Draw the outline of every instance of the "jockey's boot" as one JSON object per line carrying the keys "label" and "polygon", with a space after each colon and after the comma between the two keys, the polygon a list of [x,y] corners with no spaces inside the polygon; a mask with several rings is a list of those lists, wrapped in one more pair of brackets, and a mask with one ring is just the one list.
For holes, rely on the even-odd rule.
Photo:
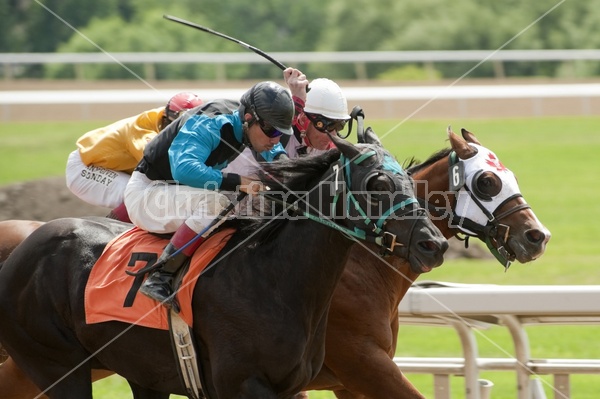
{"label": "jockey's boot", "polygon": [[175,306],[177,311],[177,305],[174,299],[173,279],[175,274],[193,254],[204,240],[204,237],[199,237],[192,243],[182,251],[173,256],[173,254],[197,236],[197,233],[191,229],[184,223],[178,229],[173,236],[156,263],[158,268],[148,276],[140,288],[139,292],[161,303],[168,308]]}
{"label": "jockey's boot", "polygon": [[117,220],[128,223],[131,223],[126,207],[124,203],[121,203],[120,205],[111,210],[109,214],[105,217]]}

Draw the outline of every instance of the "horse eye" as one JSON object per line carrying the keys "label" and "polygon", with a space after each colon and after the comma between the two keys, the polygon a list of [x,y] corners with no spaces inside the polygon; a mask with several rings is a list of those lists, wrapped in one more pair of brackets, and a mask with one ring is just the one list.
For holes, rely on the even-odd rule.
{"label": "horse eye", "polygon": [[495,196],[499,194],[502,188],[502,182],[499,177],[492,172],[486,171],[478,176],[475,183],[476,187],[475,191],[479,193],[484,198],[490,198]]}
{"label": "horse eye", "polygon": [[370,179],[367,183],[367,189],[369,194],[369,198],[373,201],[381,202],[384,198],[388,198],[390,193],[393,192],[394,184],[388,176],[384,174],[378,174]]}
{"label": "horse eye", "polygon": [[392,182],[388,176],[383,174],[378,174],[380,175],[375,176],[368,181],[367,187],[369,191],[384,192],[391,192],[394,186]]}

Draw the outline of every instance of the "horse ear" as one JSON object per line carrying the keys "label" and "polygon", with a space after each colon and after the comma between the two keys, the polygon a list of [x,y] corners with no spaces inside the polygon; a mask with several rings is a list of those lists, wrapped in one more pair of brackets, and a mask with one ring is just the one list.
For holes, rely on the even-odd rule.
{"label": "horse ear", "polygon": [[382,144],[375,132],[373,131],[371,127],[367,127],[365,131],[365,143],[369,144],[373,144],[378,146],[382,146]]}
{"label": "horse ear", "polygon": [[350,159],[352,159],[360,155],[360,150],[351,143],[350,142],[339,137],[335,134],[330,134],[330,138],[335,145],[344,155]]}
{"label": "horse ear", "polygon": [[469,131],[464,128],[461,128],[461,133],[463,137],[466,141],[474,144],[481,145],[480,143],[472,132]]}
{"label": "horse ear", "polygon": [[475,155],[477,151],[474,147],[470,146],[466,140],[456,134],[452,131],[451,126],[448,126],[447,131],[448,136],[451,143],[451,147],[456,153],[460,159],[466,159],[470,158]]}

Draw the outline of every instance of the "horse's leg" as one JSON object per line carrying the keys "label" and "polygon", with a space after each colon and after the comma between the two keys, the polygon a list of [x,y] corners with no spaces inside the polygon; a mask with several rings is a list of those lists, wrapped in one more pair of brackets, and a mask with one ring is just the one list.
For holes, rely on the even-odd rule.
{"label": "horse's leg", "polygon": [[[34,384],[46,395],[51,399],[93,399],[92,394],[91,367],[86,361],[89,355],[82,348],[78,350],[74,345],[55,346],[50,353],[62,354],[61,362],[57,362],[57,357],[50,358],[39,355],[49,349],[38,344],[33,338],[26,334],[21,334],[19,338],[10,342],[14,345],[16,342],[21,350],[17,350],[7,344],[7,350],[12,356],[4,364],[11,364],[14,358],[15,365],[12,369],[13,373],[18,371],[17,364],[22,369],[24,374],[30,377]],[[54,339],[55,344],[60,343]]]}
{"label": "horse's leg", "polygon": [[[369,360],[368,367],[361,367],[361,364],[346,364],[344,368],[336,367],[336,372],[343,385],[347,390],[339,390],[334,392],[337,398],[344,399],[375,398],[416,399],[426,399],[404,375],[384,350],[376,350],[369,354]],[[347,360],[353,359],[362,359],[357,355],[347,357]]]}
{"label": "horse's leg", "polygon": [[[30,399],[37,396],[40,392],[39,388],[32,382],[14,362],[9,356],[3,363],[0,363],[0,399]],[[94,382],[114,374],[114,372],[107,370],[92,370],[92,381]],[[46,395],[40,397],[40,399],[47,399]]]}
{"label": "horse's leg", "polygon": [[333,392],[337,399],[368,399],[364,395],[354,394],[346,390],[337,390]]}
{"label": "horse's leg", "polygon": [[[0,365],[0,399],[30,399],[36,397],[40,392],[39,388],[32,382],[14,362],[10,357]],[[47,398],[46,395],[40,398]]]}
{"label": "horse's leg", "polygon": [[169,393],[159,392],[151,389],[145,388],[131,381],[127,380],[130,386],[131,390],[133,394],[133,399],[169,399],[170,395]]}
{"label": "horse's leg", "polygon": [[[243,382],[240,388],[240,392],[236,393],[233,399],[277,399],[278,397],[272,388],[268,386],[262,381],[258,379],[254,378],[250,378]],[[217,397],[228,397],[221,395],[223,394],[218,393]]]}
{"label": "horse's leg", "polygon": [[109,370],[99,369],[93,369],[92,372],[92,383],[110,376],[114,374],[114,372]]}

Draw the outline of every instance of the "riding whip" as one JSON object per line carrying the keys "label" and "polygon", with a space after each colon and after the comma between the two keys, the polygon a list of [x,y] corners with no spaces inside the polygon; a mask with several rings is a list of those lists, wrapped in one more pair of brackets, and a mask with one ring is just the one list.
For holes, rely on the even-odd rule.
{"label": "riding whip", "polygon": [[229,36],[206,27],[185,20],[180,18],[168,15],[163,15],[164,18],[199,30],[218,36],[236,43],[268,60],[282,70],[285,70],[287,67],[283,64],[272,57],[263,51],[238,39]]}

